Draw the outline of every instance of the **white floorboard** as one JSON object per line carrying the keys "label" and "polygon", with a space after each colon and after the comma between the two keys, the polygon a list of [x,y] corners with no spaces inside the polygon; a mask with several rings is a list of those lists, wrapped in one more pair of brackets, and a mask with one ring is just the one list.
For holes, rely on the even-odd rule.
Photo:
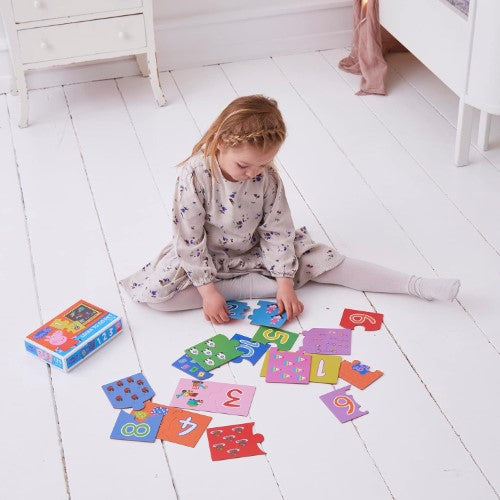
{"label": "white floorboard", "polygon": [[[500,126],[493,122],[491,151],[471,154],[475,164],[457,170],[452,161],[456,97],[409,54],[391,56],[388,97],[357,97],[358,78],[335,68],[342,51],[327,51],[164,73],[160,76],[169,105],[157,109],[146,78],[134,77],[29,92],[33,125],[21,131],[15,124],[16,98],[0,96],[0,247],[3,315],[7,328],[7,383],[19,387],[16,400],[0,418],[6,433],[0,475],[0,497],[19,499],[180,498],[231,499],[322,499],[355,494],[372,499],[472,498],[479,500],[497,498],[500,490],[499,371],[500,227],[497,222],[500,163]],[[353,355],[386,374],[366,391],[351,390],[370,414],[349,424],[339,424],[317,397],[333,387],[316,384],[300,387],[266,383],[249,363],[230,364],[215,372],[215,380],[255,385],[257,389],[249,418],[212,414],[214,425],[255,420],[255,431],[264,434],[266,456],[212,463],[204,436],[194,449],[168,443],[129,443],[108,439],[116,416],[99,386],[142,369],[156,392],[155,401],[168,404],[182,372],[170,366],[184,348],[215,333],[252,335],[256,329],[245,320],[214,328],[199,311],[166,314],[132,303],[116,283],[158,253],[171,237],[170,209],[178,162],[186,158],[203,131],[232,98],[249,93],[263,93],[277,99],[290,131],[277,160],[297,226],[306,225],[316,240],[335,245],[342,253],[417,274],[459,277],[464,284],[457,303],[430,303],[409,297],[359,292],[340,287],[312,284],[298,291],[307,310],[286,328],[296,331],[319,326],[337,326],[344,307],[378,310],[386,315],[380,333],[354,332]],[[124,316],[125,330],[114,340],[68,375],[47,367],[23,353],[22,337],[80,297]]]}

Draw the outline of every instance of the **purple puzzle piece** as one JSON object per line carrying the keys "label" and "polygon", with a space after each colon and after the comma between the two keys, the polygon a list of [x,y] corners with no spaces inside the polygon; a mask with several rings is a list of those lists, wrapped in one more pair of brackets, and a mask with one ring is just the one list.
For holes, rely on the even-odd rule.
{"label": "purple puzzle piece", "polygon": [[351,345],[352,331],[348,329],[313,328],[313,329],[301,332],[304,336],[303,346],[299,350],[313,354],[324,354],[347,355],[351,355]]}
{"label": "purple puzzle piece", "polygon": [[102,388],[114,408],[120,409],[132,407],[135,410],[141,410],[144,406],[144,402],[151,399],[155,393],[142,373],[138,373],[104,385],[103,384]]}
{"label": "purple puzzle piece", "polygon": [[307,354],[300,352],[280,351],[275,347],[269,348],[268,367],[266,377],[266,382],[279,383],[308,384],[310,375],[311,357]]}
{"label": "purple puzzle piece", "polygon": [[360,411],[360,405],[356,402],[352,396],[347,394],[347,391],[351,389],[351,384],[323,395],[320,398],[341,423],[344,423],[369,413],[368,411]]}

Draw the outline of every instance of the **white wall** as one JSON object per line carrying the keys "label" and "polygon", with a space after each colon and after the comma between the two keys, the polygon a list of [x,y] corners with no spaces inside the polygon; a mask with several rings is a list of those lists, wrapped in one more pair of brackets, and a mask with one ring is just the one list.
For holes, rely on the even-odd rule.
{"label": "white wall", "polygon": [[[156,42],[159,66],[162,70],[247,59],[304,51],[341,47],[349,44],[351,37],[351,18],[352,0],[254,0],[247,2],[239,0],[153,0],[154,8]],[[98,64],[90,64],[29,72],[28,82],[30,89],[54,85],[136,74],[138,70],[134,59],[108,61]],[[8,91],[10,76],[10,66],[4,29],[0,22],[0,93]]]}

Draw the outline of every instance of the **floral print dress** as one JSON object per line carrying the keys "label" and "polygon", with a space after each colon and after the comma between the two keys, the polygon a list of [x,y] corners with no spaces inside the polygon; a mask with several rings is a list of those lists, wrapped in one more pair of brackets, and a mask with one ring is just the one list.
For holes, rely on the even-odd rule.
{"label": "floral print dress", "polygon": [[339,265],[344,257],[331,247],[313,242],[304,227],[295,231],[281,179],[274,168],[268,167],[264,173],[252,179],[234,182],[225,179],[218,168],[216,179],[211,173],[201,153],[193,156],[181,166],[177,181],[173,206],[174,239],[161,252],[158,257],[120,283],[136,302],[152,303],[165,301],[190,285],[198,286],[255,272],[270,277],[293,277],[296,287],[300,287],[315,277]]}

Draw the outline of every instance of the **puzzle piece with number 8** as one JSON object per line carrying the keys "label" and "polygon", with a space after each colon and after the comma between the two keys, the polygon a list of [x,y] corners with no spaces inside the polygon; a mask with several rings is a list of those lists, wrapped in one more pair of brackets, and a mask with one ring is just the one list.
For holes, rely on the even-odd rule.
{"label": "puzzle piece with number 8", "polygon": [[102,388],[114,408],[121,409],[130,407],[136,410],[141,410],[144,406],[144,402],[151,399],[155,393],[142,373],[138,373],[128,377],[103,385]]}
{"label": "puzzle piece with number 8", "polygon": [[380,330],[383,320],[383,314],[373,312],[356,310],[349,309],[345,309],[341,318],[340,325],[344,327],[353,330],[357,326],[363,326],[366,331],[375,331]]}
{"label": "puzzle piece with number 8", "polygon": [[259,307],[253,309],[253,313],[247,317],[252,320],[250,324],[260,325],[279,328],[286,322],[287,318],[286,312],[278,313],[279,309],[277,303],[263,300],[259,300],[257,304]]}
{"label": "puzzle piece with number 8", "polygon": [[113,439],[127,440],[149,442],[154,442],[163,417],[163,415],[159,415],[149,416],[141,421],[137,421],[134,415],[128,413],[120,409],[120,414],[119,414],[110,437]]}
{"label": "puzzle piece with number 8", "polygon": [[240,343],[236,340],[231,340],[222,334],[218,334],[185,350],[188,355],[203,368],[207,371],[210,371],[242,355],[241,352],[236,348]]}
{"label": "puzzle piece with number 8", "polygon": [[264,438],[263,434],[253,434],[254,421],[249,423],[238,424],[207,429],[207,434],[210,452],[213,461],[267,454],[257,445],[263,442]]}

